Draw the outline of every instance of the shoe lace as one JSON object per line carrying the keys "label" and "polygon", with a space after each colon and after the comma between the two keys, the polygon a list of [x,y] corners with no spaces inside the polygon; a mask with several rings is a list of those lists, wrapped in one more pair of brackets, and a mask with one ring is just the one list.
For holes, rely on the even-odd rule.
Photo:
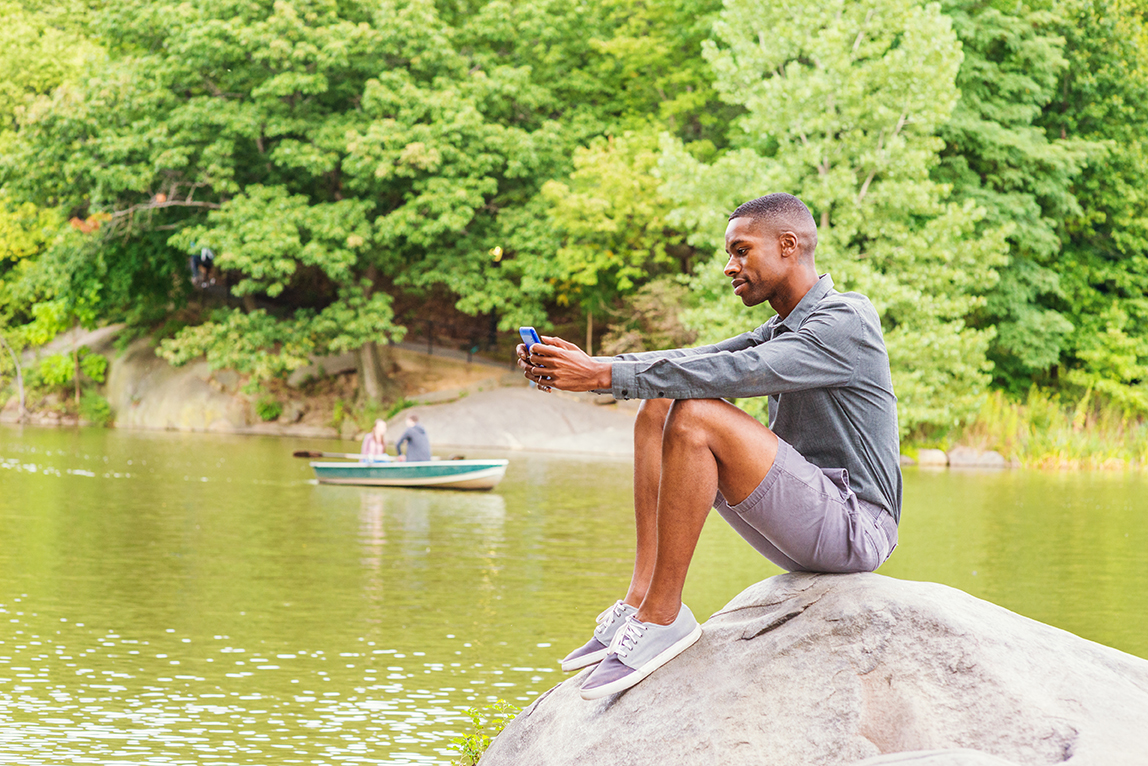
{"label": "shoe lace", "polygon": [[626,658],[644,634],[645,626],[635,620],[628,620],[622,628],[616,635],[610,646],[609,650],[620,658]]}
{"label": "shoe lace", "polygon": [[625,610],[621,601],[618,601],[598,615],[596,619],[598,626],[594,632],[600,633],[605,630],[618,619],[624,618],[625,614]]}

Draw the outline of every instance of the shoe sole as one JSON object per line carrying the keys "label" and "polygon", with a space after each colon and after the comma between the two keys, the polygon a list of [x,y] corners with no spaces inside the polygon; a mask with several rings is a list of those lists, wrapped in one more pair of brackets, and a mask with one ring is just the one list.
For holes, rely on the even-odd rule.
{"label": "shoe sole", "polygon": [[581,689],[582,699],[589,700],[599,699],[632,687],[643,680],[656,670],[670,661],[694,644],[702,635],[701,625],[697,625],[691,633],[672,645],[638,669],[624,677],[607,684],[589,689]]}
{"label": "shoe sole", "polygon": [[560,662],[562,672],[569,672],[587,667],[598,663],[605,659],[608,653],[608,647],[604,647],[603,649],[583,656],[568,662],[564,660]]}

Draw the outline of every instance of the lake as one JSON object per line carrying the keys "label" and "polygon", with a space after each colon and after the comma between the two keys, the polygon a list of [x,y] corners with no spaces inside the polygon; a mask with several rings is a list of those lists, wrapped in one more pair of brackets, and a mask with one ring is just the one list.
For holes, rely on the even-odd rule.
{"label": "lake", "polygon": [[[0,762],[16,764],[264,764],[449,763],[456,755],[450,743],[470,728],[466,710],[502,698],[522,707],[563,678],[556,659],[587,638],[596,614],[623,594],[633,560],[629,460],[513,453],[505,480],[491,493],[318,486],[293,449],[346,449],[345,443],[218,435],[0,427]],[[954,472],[907,469],[900,546],[879,572],[892,577],[945,583],[1025,615],[1145,658],[1148,650],[1148,478],[1134,473]],[[777,573],[713,513],[702,536],[684,596],[699,619],[716,611],[751,583]]]}

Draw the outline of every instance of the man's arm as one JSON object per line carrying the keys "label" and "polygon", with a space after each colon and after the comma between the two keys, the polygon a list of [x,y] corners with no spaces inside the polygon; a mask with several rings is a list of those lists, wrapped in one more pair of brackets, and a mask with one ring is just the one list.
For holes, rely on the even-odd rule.
{"label": "man's arm", "polygon": [[612,366],[612,385],[615,397],[649,399],[738,398],[770,395],[815,388],[831,388],[847,384],[851,378],[862,346],[869,338],[862,330],[860,317],[848,305],[837,305],[818,310],[797,331],[780,333],[770,341],[739,350],[723,350],[711,353],[646,361],[617,361]]}
{"label": "man's arm", "polygon": [[851,306],[838,304],[815,311],[796,332],[782,332],[768,342],[761,342],[753,332],[710,346],[679,353],[654,352],[634,360],[589,357],[574,345],[556,338],[546,338],[547,345],[535,345],[532,355],[520,357],[519,366],[541,387],[551,386],[567,391],[588,391],[609,388],[617,399],[645,399],[742,398],[845,385],[849,382],[863,343],[881,341],[870,338],[862,329],[862,320]]}
{"label": "man's arm", "polygon": [[615,357],[591,357],[575,345],[555,336],[542,336],[543,344],[535,344],[532,355],[527,355],[523,343],[517,347],[520,369],[544,391],[552,387],[567,391],[610,391],[612,387],[612,372],[615,363],[620,361],[649,363],[656,360],[700,356],[716,353],[746,349],[761,342],[762,328],[730,338],[715,344],[700,347],[664,350],[619,355]]}

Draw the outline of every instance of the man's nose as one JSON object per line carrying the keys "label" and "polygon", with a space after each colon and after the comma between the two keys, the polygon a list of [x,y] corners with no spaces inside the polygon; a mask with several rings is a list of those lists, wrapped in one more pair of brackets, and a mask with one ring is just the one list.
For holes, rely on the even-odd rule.
{"label": "man's nose", "polygon": [[740,265],[737,263],[735,258],[731,255],[724,269],[725,275],[732,277],[740,271]]}

